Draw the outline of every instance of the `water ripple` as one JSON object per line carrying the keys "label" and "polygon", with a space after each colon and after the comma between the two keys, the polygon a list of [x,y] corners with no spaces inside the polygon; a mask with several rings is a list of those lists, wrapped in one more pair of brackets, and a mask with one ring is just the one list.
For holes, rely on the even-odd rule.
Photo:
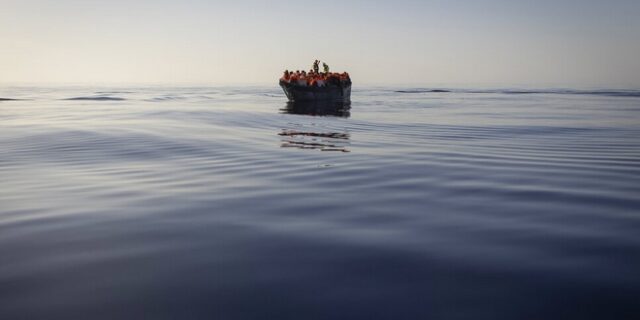
{"label": "water ripple", "polygon": [[122,101],[126,100],[125,98],[108,96],[83,96],[81,97],[74,97],[65,99],[63,100],[76,101]]}
{"label": "water ripple", "polygon": [[[378,318],[382,315],[405,318],[556,318],[627,318],[638,313],[640,249],[640,115],[635,91],[613,90],[506,90],[434,89],[354,88],[352,105],[287,104],[277,88],[91,88],[9,88],[2,95],[29,101],[2,101],[0,137],[0,318],[141,318],[165,318],[184,309],[199,317],[287,319],[303,310],[322,318]],[[72,100],[121,101],[117,103],[76,103]]]}

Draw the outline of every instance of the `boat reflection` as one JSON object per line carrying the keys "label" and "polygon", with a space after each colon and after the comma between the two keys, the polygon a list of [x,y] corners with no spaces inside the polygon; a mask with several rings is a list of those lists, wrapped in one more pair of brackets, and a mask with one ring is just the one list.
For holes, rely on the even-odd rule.
{"label": "boat reflection", "polygon": [[319,116],[333,116],[346,118],[350,117],[350,104],[336,101],[303,101],[299,102],[288,102],[284,108],[280,109],[282,113],[292,114]]}
{"label": "boat reflection", "polygon": [[330,132],[324,133],[290,130],[283,130],[279,134],[282,138],[281,148],[313,149],[323,151],[351,152],[345,147],[348,145],[350,136],[348,133],[344,133]]}
{"label": "boat reflection", "polygon": [[[350,138],[350,134],[345,132],[336,132],[333,130],[327,130],[322,133],[321,127],[314,123],[311,131],[306,127],[301,125],[294,129],[284,129],[277,135],[281,136],[281,147],[286,148],[309,149],[313,150],[343,152],[351,152],[348,148]],[[350,104],[341,102],[317,102],[288,102],[284,108],[280,110],[282,113],[289,114],[319,116],[330,116],[348,118],[350,115]]]}

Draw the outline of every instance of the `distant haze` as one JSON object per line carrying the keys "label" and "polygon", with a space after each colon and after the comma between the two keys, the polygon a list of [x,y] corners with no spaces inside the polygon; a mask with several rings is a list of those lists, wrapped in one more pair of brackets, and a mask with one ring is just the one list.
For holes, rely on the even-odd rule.
{"label": "distant haze", "polygon": [[0,84],[64,83],[117,84],[139,83],[223,85],[242,84],[273,84],[284,69],[308,69],[315,58],[325,61],[336,71],[349,70],[356,84],[435,86],[508,86],[617,87],[640,88],[640,1],[546,1],[417,1],[401,0],[381,2],[369,1],[216,1],[194,0],[177,1],[21,0],[1,0],[0,5]]}

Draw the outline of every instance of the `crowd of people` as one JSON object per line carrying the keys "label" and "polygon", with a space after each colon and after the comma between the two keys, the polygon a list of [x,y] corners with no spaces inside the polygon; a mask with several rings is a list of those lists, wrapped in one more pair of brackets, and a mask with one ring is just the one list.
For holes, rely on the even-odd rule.
{"label": "crowd of people", "polygon": [[351,82],[349,75],[347,72],[338,73],[330,72],[329,67],[326,63],[323,63],[323,72],[320,72],[319,68],[320,60],[315,60],[313,64],[312,69],[307,72],[298,70],[292,71],[285,70],[283,75],[280,79],[280,81],[301,86],[306,86],[323,87],[329,85],[336,85],[341,86],[345,84],[350,84]]}

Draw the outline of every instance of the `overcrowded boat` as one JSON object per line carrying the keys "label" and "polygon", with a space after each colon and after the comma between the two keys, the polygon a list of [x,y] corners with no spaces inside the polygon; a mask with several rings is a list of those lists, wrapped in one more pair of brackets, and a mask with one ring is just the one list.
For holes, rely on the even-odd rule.
{"label": "overcrowded boat", "polygon": [[319,70],[320,60],[315,60],[312,67],[308,72],[303,70],[290,71],[285,70],[282,77],[280,79],[279,83],[290,102],[309,101],[336,101],[346,103],[350,103],[351,85],[352,83],[349,75],[346,71],[341,73],[331,72],[327,64],[323,62],[323,72]]}

